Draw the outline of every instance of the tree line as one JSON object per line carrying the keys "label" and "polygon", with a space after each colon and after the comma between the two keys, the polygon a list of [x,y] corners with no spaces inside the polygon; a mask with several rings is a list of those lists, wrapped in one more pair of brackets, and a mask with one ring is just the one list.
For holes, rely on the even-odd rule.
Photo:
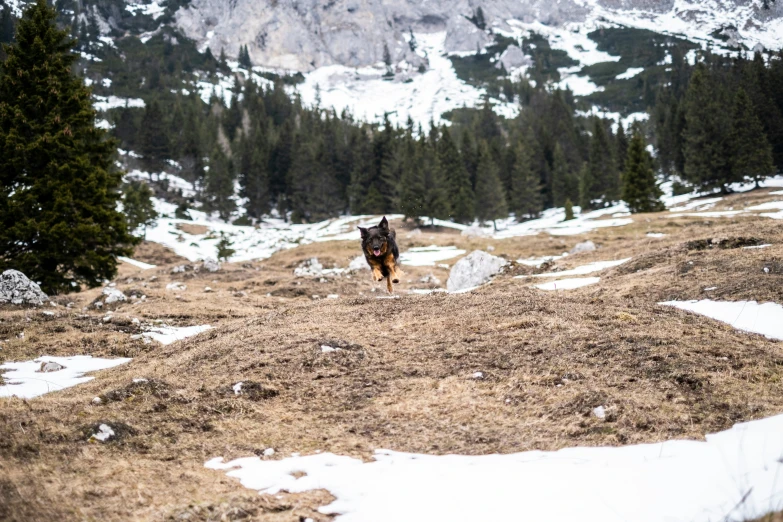
{"label": "tree line", "polygon": [[665,174],[675,176],[689,187],[728,192],[732,183],[747,181],[758,181],[783,169],[783,52],[766,60],[758,51],[750,58],[743,54],[733,57],[707,54],[698,64],[690,65],[681,57],[676,57],[672,65],[675,70],[670,84],[659,91],[655,106],[652,111],[659,165]]}

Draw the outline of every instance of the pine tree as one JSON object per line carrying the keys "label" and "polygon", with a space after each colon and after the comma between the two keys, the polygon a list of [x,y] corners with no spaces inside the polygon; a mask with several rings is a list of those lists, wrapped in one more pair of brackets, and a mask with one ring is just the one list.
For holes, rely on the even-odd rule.
{"label": "pine tree", "polygon": [[419,142],[420,153],[425,175],[425,205],[424,209],[425,213],[431,220],[438,219],[448,219],[451,212],[451,207],[448,195],[445,176],[443,169],[437,154],[436,148],[425,142],[423,136]]}
{"label": "pine tree", "polygon": [[142,164],[148,171],[154,174],[158,174],[165,169],[167,159],[170,159],[170,148],[167,131],[165,126],[163,114],[157,101],[154,101],[146,106],[140,129],[140,134],[138,139],[139,147],[139,152],[142,156]]}
{"label": "pine tree", "polygon": [[243,45],[245,46],[240,46],[240,49],[238,58],[238,62],[240,66],[249,71],[251,71],[253,66],[252,61],[250,57],[249,52],[247,45]]}
{"label": "pine tree", "polygon": [[83,283],[93,288],[117,273],[117,256],[131,255],[136,240],[128,232],[124,216],[116,210],[122,174],[114,169],[112,157],[116,150],[115,142],[107,138],[106,132],[94,126],[95,112],[92,108],[89,91],[71,69],[77,58],[69,51],[73,45],[66,31],[58,30],[55,24],[56,12],[43,0],[39,0],[27,8],[17,27],[16,44],[6,47],[7,58],[3,66],[5,74],[0,77],[0,271],[11,268],[22,271],[49,293],[70,292]]}
{"label": "pine tree", "polygon": [[217,212],[222,220],[227,221],[236,209],[234,198],[235,191],[233,166],[230,160],[222,150],[220,146],[216,144],[210,157],[204,192],[204,207],[207,212]]}
{"label": "pine tree", "polygon": [[485,141],[480,141],[477,157],[476,204],[476,215],[481,222],[492,221],[495,228],[497,219],[507,217],[508,211],[505,197],[499,175],[499,170],[490,154],[489,149]]}
{"label": "pine tree", "polygon": [[553,155],[552,172],[551,176],[552,180],[552,197],[554,206],[558,207],[564,205],[565,200],[569,199],[573,200],[579,198],[579,178],[572,170],[568,163],[562,147],[559,143],[556,143]]}
{"label": "pine tree", "polygon": [[408,136],[403,145],[397,152],[402,170],[401,177],[399,207],[406,217],[412,219],[416,222],[425,214],[426,196],[426,181],[422,163],[421,152],[414,141],[412,137]]}
{"label": "pine tree", "polygon": [[520,140],[514,148],[514,160],[510,170],[511,189],[509,195],[509,206],[511,211],[515,213],[517,220],[521,220],[523,216],[533,218],[538,216],[542,209],[541,186],[538,177],[532,170],[529,147],[526,143]]}
{"label": "pine tree", "polygon": [[602,120],[598,118],[593,118],[593,134],[590,141],[589,160],[590,179],[593,181],[592,185],[585,185],[584,189],[588,191],[589,201],[601,200],[605,203],[617,200],[619,196],[619,174],[616,168],[615,157],[613,153],[611,144]]}
{"label": "pine tree", "polygon": [[128,225],[128,230],[133,232],[143,227],[143,237],[146,237],[146,231],[148,226],[154,225],[158,215],[151,198],[154,194],[151,188],[145,183],[137,180],[133,180],[125,186],[122,202],[124,211]]}
{"label": "pine tree", "polygon": [[628,148],[628,154],[625,162],[626,168],[622,176],[622,198],[626,203],[632,213],[649,212],[655,212],[665,210],[664,204],[659,200],[663,193],[658,187],[651,167],[652,159],[645,148],[644,140],[640,132],[635,130]]}
{"label": "pine tree", "polygon": [[457,147],[452,139],[450,131],[444,126],[441,132],[441,138],[438,142],[438,156],[445,175],[445,181],[451,206],[451,216],[454,221],[460,223],[471,223],[474,218],[474,195],[468,171]]}
{"label": "pine tree", "polygon": [[229,237],[224,234],[226,233],[221,232],[219,241],[216,246],[217,256],[218,260],[224,262],[228,261],[230,257],[236,253],[235,249],[231,248],[233,245]]}
{"label": "pine tree", "polygon": [[588,164],[586,161],[582,166],[579,175],[579,205],[583,212],[592,208],[593,204],[592,200],[596,190],[594,188],[595,182]]}
{"label": "pine tree", "polygon": [[259,219],[270,210],[271,198],[269,188],[269,181],[266,132],[258,125],[248,138],[243,140],[241,145],[240,174],[241,195],[247,199],[246,207],[248,215]]}
{"label": "pine tree", "polygon": [[686,124],[683,134],[685,162],[684,167],[684,179],[695,186],[704,189],[720,188],[724,192],[728,192],[728,184],[736,180],[732,177],[730,159],[729,134],[731,130],[730,111],[726,110],[725,98],[718,83],[713,81],[703,64],[698,64],[690,80],[684,103]]}
{"label": "pine tree", "polygon": [[574,220],[573,204],[570,199],[566,199],[564,204],[565,216],[564,221]]}
{"label": "pine tree", "polygon": [[733,114],[733,126],[730,140],[732,179],[738,180],[745,179],[754,180],[758,186],[759,181],[774,173],[772,149],[768,141],[761,123],[756,115],[750,99],[740,86],[735,95]]}

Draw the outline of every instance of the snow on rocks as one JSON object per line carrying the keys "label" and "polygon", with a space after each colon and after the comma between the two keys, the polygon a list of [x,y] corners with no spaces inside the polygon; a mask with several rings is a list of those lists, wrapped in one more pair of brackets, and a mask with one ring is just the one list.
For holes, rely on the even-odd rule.
{"label": "snow on rocks", "polygon": [[601,279],[598,277],[590,277],[586,278],[575,278],[563,279],[540,284],[534,285],[535,288],[543,290],[565,290],[574,289],[598,283]]}
{"label": "snow on rocks", "polygon": [[197,335],[212,328],[210,325],[199,325],[201,326],[181,327],[176,327],[164,326],[151,328],[140,335],[144,338],[154,340],[165,345]]}
{"label": "snow on rocks", "polygon": [[8,303],[16,305],[41,305],[48,300],[48,296],[40,289],[39,285],[29,279],[20,271],[10,269],[3,272],[0,276],[0,303]]}
{"label": "snow on rocks", "polygon": [[[602,521],[610,520],[706,522],[718,520],[753,520],[780,508],[778,501],[783,495],[783,462],[779,459],[783,451],[783,414],[770,418],[738,424],[723,432],[707,435],[705,441],[677,440],[617,447],[575,447],[552,451],[532,451],[501,455],[430,455],[378,450],[370,463],[351,457],[325,453],[267,461],[254,456],[225,462],[219,457],[205,463],[206,468],[224,471],[248,488],[272,495],[286,489],[291,494],[325,488],[335,500],[319,509],[322,514],[335,514],[343,522],[370,520],[375,522],[448,520],[453,521],[495,520]],[[395,502],[389,502],[389,492],[394,492]]]}
{"label": "snow on rocks", "polygon": [[25,399],[37,397],[46,393],[71,387],[94,379],[83,375],[86,373],[106,369],[130,362],[131,358],[102,359],[89,356],[57,357],[44,356],[30,361],[18,362],[8,362],[0,365],[0,370],[7,370],[2,375],[5,385],[0,386],[0,397],[16,396]]}
{"label": "snow on rocks", "polygon": [[98,441],[99,442],[105,442],[107,441],[116,435],[115,431],[107,424],[100,424],[97,431],[89,439],[90,442]]}
{"label": "snow on rocks", "polygon": [[221,268],[221,264],[217,260],[210,258],[206,258],[202,263],[200,268],[208,272],[213,273],[219,271]]}
{"label": "snow on rocks", "polygon": [[[325,269],[316,256],[310,259],[303,261],[294,271],[294,275],[297,277],[318,277],[326,275],[339,275],[346,271],[346,269],[337,268],[329,269]],[[350,265],[348,270],[350,271]]]}
{"label": "snow on rocks", "polygon": [[596,246],[593,241],[588,240],[583,242],[577,243],[569,252],[569,254],[575,254],[587,252],[591,252],[596,250]]}
{"label": "snow on rocks", "polygon": [[449,259],[465,254],[465,250],[458,249],[454,246],[447,246],[443,247],[433,245],[426,247],[420,247],[412,248],[400,255],[400,262],[405,265],[412,266],[435,266],[438,261]]}
{"label": "snow on rocks", "polygon": [[103,300],[103,304],[110,304],[127,301],[127,297],[122,291],[115,287],[105,287],[102,292],[102,295],[105,296]]}
{"label": "snow on rocks", "polygon": [[499,273],[507,263],[504,259],[479,250],[471,253],[458,261],[451,269],[446,289],[450,292],[456,292],[469,289],[474,288],[489,281],[491,277]]}
{"label": "snow on rocks", "polygon": [[670,306],[703,315],[728,324],[737,329],[760,334],[772,339],[783,340],[783,308],[780,304],[769,302],[760,304],[755,301],[740,301],[734,302],[706,300],[693,300],[691,301],[670,301],[658,303],[661,305]]}
{"label": "snow on rocks", "polygon": [[184,284],[180,282],[175,281],[166,285],[166,290],[179,291],[183,291],[187,289],[187,285]]}

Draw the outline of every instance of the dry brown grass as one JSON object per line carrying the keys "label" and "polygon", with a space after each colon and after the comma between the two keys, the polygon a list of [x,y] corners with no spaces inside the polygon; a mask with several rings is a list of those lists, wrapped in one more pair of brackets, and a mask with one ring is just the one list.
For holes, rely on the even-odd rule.
{"label": "dry brown grass", "polygon": [[[703,219],[654,214],[635,217],[635,224],[572,237],[535,236],[503,240],[465,238],[450,230],[431,231],[409,238],[402,227],[397,234],[403,249],[431,244],[454,245],[470,250],[492,248],[507,259],[560,253],[589,238],[599,245],[599,251],[567,257],[556,264],[565,269],[593,261],[633,256],[630,263],[605,272],[599,285],[568,292],[547,293],[528,288],[532,281],[510,277],[537,271],[515,263],[491,284],[469,294],[402,295],[398,300],[378,300],[382,288],[367,273],[319,278],[294,278],[293,267],[315,255],[327,267],[344,267],[361,252],[353,242],[318,243],[280,252],[269,260],[225,266],[219,273],[169,271],[183,260],[147,243],[137,257],[164,265],[145,272],[124,264],[116,281],[121,290],[147,295],[146,301],[119,305],[111,322],[102,322],[103,312],[82,309],[97,297],[99,289],[57,299],[56,317],[45,317],[37,310],[3,308],[0,336],[3,360],[19,360],[48,355],[132,356],[133,363],[100,373],[90,383],[32,400],[2,400],[0,411],[0,519],[200,520],[329,520],[314,509],[330,500],[325,491],[275,497],[255,495],[221,473],[202,468],[208,458],[248,456],[273,446],[276,457],[321,450],[370,458],[376,447],[418,452],[480,454],[585,445],[610,445],[700,437],[739,422],[783,412],[783,359],[781,344],[702,317],[655,305],[659,300],[699,298],[781,300],[783,234],[777,221],[754,217]],[[212,324],[216,329],[167,347],[131,340],[133,317],[179,325]],[[762,250],[691,248],[700,239],[754,237],[774,245]],[[445,287],[447,269],[406,266],[400,291],[427,287],[418,279],[433,272]],[[122,428],[120,439],[104,445],[87,443],[90,431],[102,421]],[[728,204],[761,203],[762,194],[729,197]],[[236,396],[230,386],[241,380],[252,393]],[[176,280],[188,285],[183,292],[165,291],[166,284]],[[600,421],[590,411],[601,404],[608,416]],[[342,347],[339,352],[321,353],[320,344]],[[669,234],[660,240],[645,237],[649,230]],[[145,385],[131,384],[137,376],[151,380]],[[101,406],[90,403],[95,395],[105,398]],[[338,293],[338,300],[312,299]]]}

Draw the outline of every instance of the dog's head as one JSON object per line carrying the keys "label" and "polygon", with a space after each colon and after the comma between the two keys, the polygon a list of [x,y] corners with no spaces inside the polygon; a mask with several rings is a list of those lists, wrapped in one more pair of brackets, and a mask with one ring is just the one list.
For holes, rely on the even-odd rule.
{"label": "dog's head", "polygon": [[363,249],[371,256],[380,257],[386,254],[388,247],[389,233],[390,231],[387,220],[384,216],[379,225],[367,228],[358,227],[361,233]]}

